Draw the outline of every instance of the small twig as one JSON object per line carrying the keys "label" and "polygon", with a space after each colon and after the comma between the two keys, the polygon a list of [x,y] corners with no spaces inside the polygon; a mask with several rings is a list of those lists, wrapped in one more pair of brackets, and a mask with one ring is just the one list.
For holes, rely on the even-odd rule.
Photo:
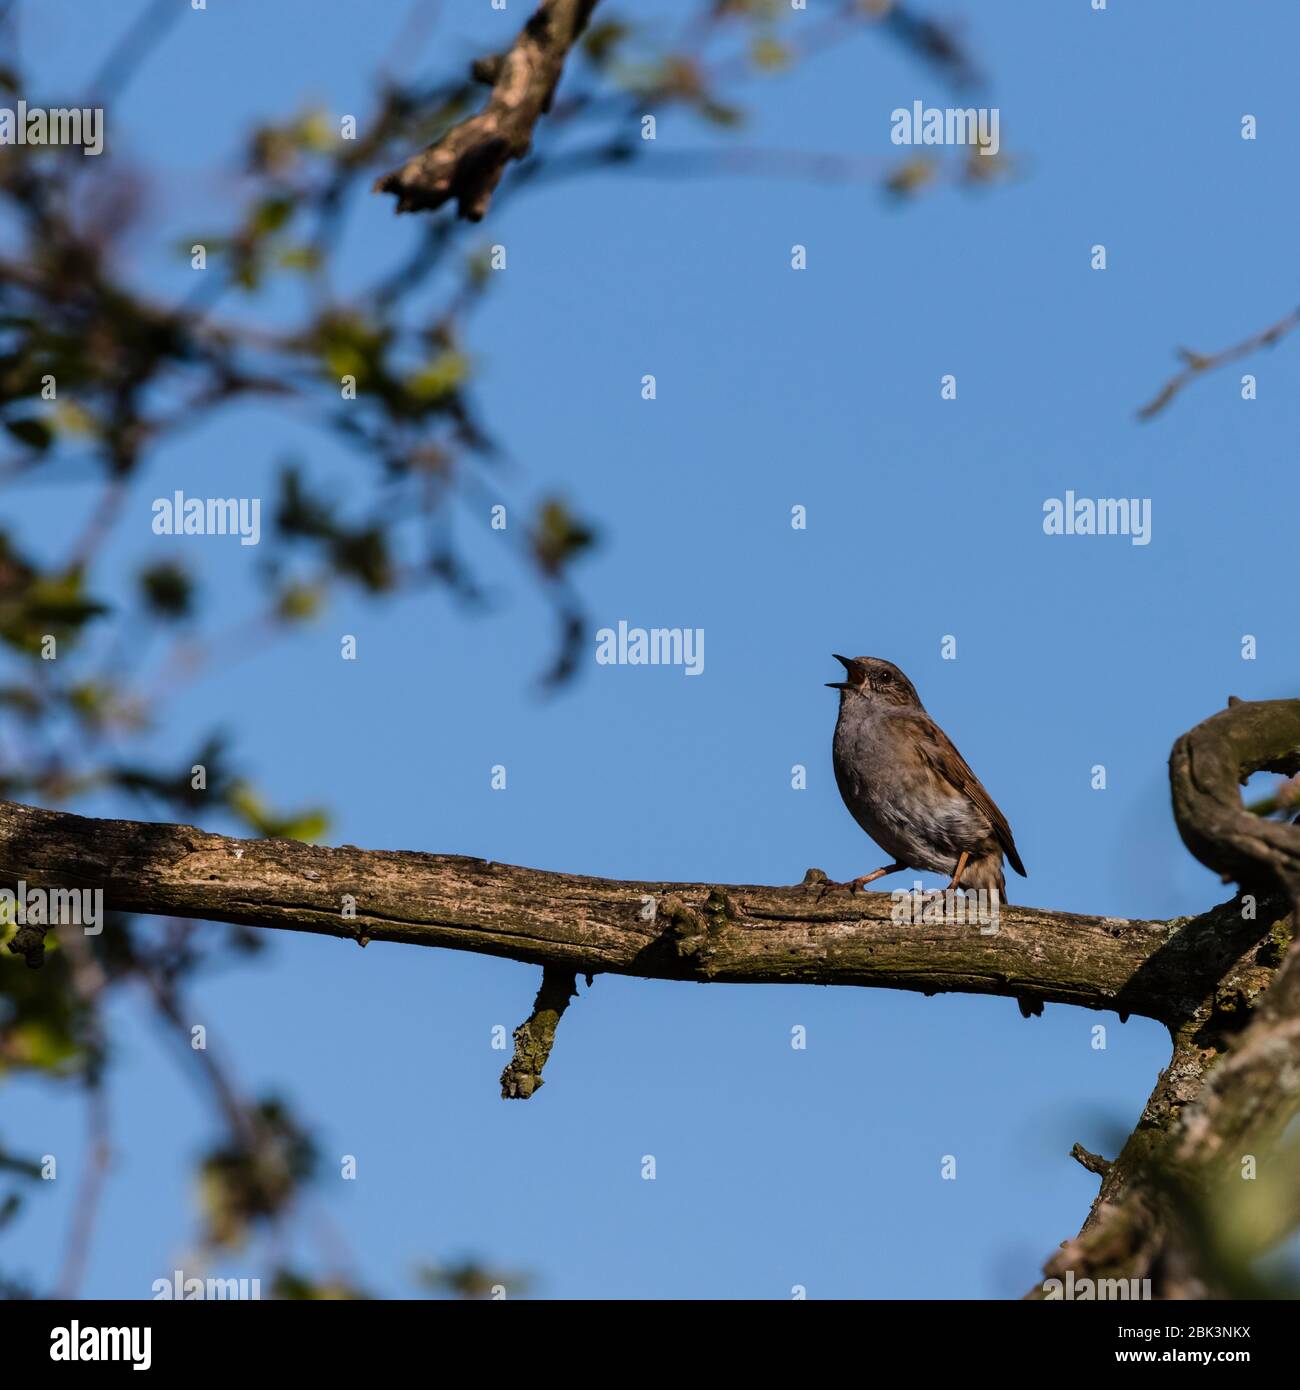
{"label": "small twig", "polygon": [[1112,1166],[1111,1162],[1083,1147],[1080,1143],[1076,1142],[1072,1147],[1070,1155],[1086,1169],[1100,1177],[1104,1178]]}
{"label": "small twig", "polygon": [[19,927],[8,944],[8,948],[13,954],[23,956],[29,969],[41,969],[44,963],[44,945],[46,932],[51,928],[46,924],[34,924],[26,923]]}
{"label": "small twig", "polygon": [[60,941],[70,964],[72,990],[85,1010],[89,1057],[86,1073],[86,1091],[89,1138],[87,1164],[76,1199],[71,1227],[57,1286],[57,1298],[68,1299],[77,1297],[88,1264],[95,1226],[113,1156],[108,1098],[102,1073],[108,1045],[100,1006],[109,980],[83,932],[72,926],[60,933]]}
{"label": "small twig", "polygon": [[97,1076],[90,1081],[87,1096],[90,1141],[86,1168],[77,1198],[71,1231],[58,1283],[57,1298],[75,1299],[81,1286],[89,1256],[95,1223],[112,1157],[108,1104],[102,1080]]}
{"label": "small twig", "polygon": [[559,1020],[576,994],[576,977],[571,971],[548,967],[544,969],[542,982],[529,1018],[514,1031],[514,1056],[501,1075],[502,1097],[508,1099],[528,1099],[544,1084],[541,1073],[550,1054]]}
{"label": "small twig", "polygon": [[1178,349],[1178,355],[1185,364],[1184,369],[1168,381],[1156,396],[1138,411],[1138,418],[1145,421],[1150,419],[1163,410],[1182,389],[1196,376],[1242,358],[1264,347],[1271,347],[1300,324],[1300,309],[1296,309],[1267,329],[1232,347],[1211,355],[1203,355],[1184,348]]}

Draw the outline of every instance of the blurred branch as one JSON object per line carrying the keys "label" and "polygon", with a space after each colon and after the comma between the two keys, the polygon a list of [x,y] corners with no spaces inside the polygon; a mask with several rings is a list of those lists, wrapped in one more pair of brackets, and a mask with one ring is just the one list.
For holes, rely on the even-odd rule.
{"label": "blurred branch", "polygon": [[1272,347],[1300,324],[1300,308],[1287,315],[1269,328],[1232,347],[1215,354],[1205,355],[1183,348],[1178,349],[1178,355],[1185,364],[1183,370],[1168,381],[1154,398],[1138,411],[1138,418],[1144,421],[1152,418],[1165,409],[1179,392],[1193,379],[1207,372],[1245,357],[1264,347]]}
{"label": "blurred branch", "polygon": [[108,1104],[102,1079],[97,1077],[87,1084],[87,1106],[89,1140],[86,1158],[86,1168],[77,1197],[69,1240],[57,1285],[57,1298],[75,1299],[81,1286],[89,1257],[95,1222],[112,1157]]}
{"label": "blurred branch", "polygon": [[529,153],[537,120],[548,110],[568,54],[584,30],[598,0],[544,0],[506,53],[476,63],[474,77],[492,84],[492,93],[482,111],[460,122],[399,169],[377,180],[373,191],[397,194],[397,212],[437,208],[453,198],[459,203],[459,216],[475,222],[483,217],[507,164]]}
{"label": "blurred branch", "polygon": [[90,84],[90,90],[96,102],[101,104],[119,96],[130,79],[180,16],[188,7],[176,0],[152,0],[144,8],[110,51]]}

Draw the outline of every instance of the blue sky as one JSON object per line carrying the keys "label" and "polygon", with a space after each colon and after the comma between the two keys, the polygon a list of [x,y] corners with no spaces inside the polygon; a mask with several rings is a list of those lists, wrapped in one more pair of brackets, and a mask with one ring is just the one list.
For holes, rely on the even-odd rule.
{"label": "blue sky", "polygon": [[[511,506],[560,490],[601,527],[602,546],[577,572],[594,627],[578,682],[548,701],[534,691],[554,640],[548,612],[478,512],[460,512],[457,533],[498,600],[487,617],[464,613],[439,593],[377,605],[351,599],[268,652],[211,673],[170,710],[149,751],[180,756],[217,720],[278,805],[329,804],[334,843],[447,852],[621,878],[791,883],[814,864],[843,879],[883,862],[840,803],[829,767],[837,652],[883,655],[901,665],[1008,816],[1031,877],[1011,883],[1018,901],[1081,912],[1165,917],[1204,909],[1227,894],[1178,844],[1164,769],[1173,738],[1227,701],[1294,695],[1298,647],[1288,534],[1297,513],[1295,341],[1197,382],[1159,419],[1140,426],[1133,413],[1175,369],[1175,346],[1214,351],[1265,327],[1294,306],[1296,8],[1292,5],[1010,3],[953,6],[987,72],[1018,181],[977,194],[944,186],[902,207],[859,184],[762,177],[607,175],[530,190],[482,227],[510,256],[469,333],[482,407],[508,449]],[[1157,1024],[1055,1006],[1026,1022],[1010,1000],[813,988],[700,986],[600,977],[566,1015],[542,1092],[526,1105],[500,1101],[491,1028],[520,1022],[539,982],[534,968],[467,955],[281,936],[268,963],[203,982],[195,1001],[246,1091],[278,1088],[315,1122],[327,1173],[313,1196],[355,1253],[354,1275],[381,1294],[404,1294],[414,1264],[467,1252],[534,1274],[542,1296],[752,1297],[1017,1296],[1084,1216],[1097,1181],[1067,1157],[1073,1141],[1108,1152],[1136,1118],[1169,1049]],[[230,169],[247,123],[313,103],[358,113],[409,6],[336,0],[215,1],[185,16],[109,117],[109,157],[152,171],[151,217],[129,249],[141,284],[185,286],[174,242],[230,212]],[[84,1290],[138,1298],[184,1257],[196,1226],[190,1167],[213,1125],[138,998],[120,1000],[112,1091],[117,1157]],[[149,502],[179,486],[199,495],[257,495],[289,453],[342,498],[364,499],[370,475],[307,421],[241,408],[162,452],[136,489],[106,562],[110,576],[180,553],[234,612],[251,591],[240,546],[152,536]],[[946,87],[894,46],[868,35],[742,91],[755,116],[745,132],[719,136],[674,113],[658,123],[662,151],[720,143],[894,160],[889,112],[914,101],[951,105]],[[5,1269],[45,1284],[57,1269],[83,1146],[81,1109],[31,1081],[7,1083],[3,1132],[11,1147],[70,1156],[68,1177],[34,1197],[5,1245]],[[75,94],[135,7],[43,0],[27,21],[23,47],[52,94]],[[619,622],[705,629],[706,673],[595,665],[594,628]],[[1151,498],[1152,542],[1043,535],[1042,506],[1065,494]],[[529,8],[456,0],[407,72],[434,72],[502,44]],[[6,517],[39,545],[84,515],[92,490],[26,485],[6,493]],[[395,257],[417,232],[378,197],[355,209],[342,251],[361,268]],[[357,1155],[357,1181],[329,1176],[340,1154]],[[341,632],[358,635],[360,660],[339,662]],[[680,18],[693,7],[664,3],[637,11]],[[1243,371],[1258,376],[1258,400],[1239,399]],[[1106,244],[1108,270],[1089,269],[1092,244]],[[792,244],[808,247],[808,270],[790,270]],[[489,790],[495,763],[508,767],[508,791]],[[227,1272],[265,1273],[258,1251]],[[958,400],[939,399],[943,374],[957,375]],[[1242,114],[1258,117],[1259,139],[1240,139]]]}

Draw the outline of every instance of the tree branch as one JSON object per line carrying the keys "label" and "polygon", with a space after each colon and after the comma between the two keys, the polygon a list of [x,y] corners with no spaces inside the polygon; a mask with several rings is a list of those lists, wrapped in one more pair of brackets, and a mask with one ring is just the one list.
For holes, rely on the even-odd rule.
{"label": "tree branch", "polygon": [[1071,1156],[1087,1170],[1101,1177],[1105,1177],[1111,1166],[1111,1162],[1103,1157],[1086,1149],[1081,1143],[1075,1142],[1070,1152]]}
{"label": "tree branch", "polygon": [[1214,354],[1205,355],[1186,348],[1178,349],[1178,355],[1185,365],[1181,371],[1167,381],[1158,393],[1137,412],[1138,419],[1146,421],[1163,411],[1183,388],[1198,375],[1243,358],[1264,347],[1272,347],[1300,324],[1300,310],[1293,310],[1275,324],[1238,344]]}
{"label": "tree branch", "polygon": [[[502,1078],[503,1096],[525,1097],[535,1092],[577,972],[704,982],[866,985],[934,993],[960,991],[1142,1014],[1170,1027],[1175,1049],[1132,1137],[1109,1165],[1076,1146],[1075,1156],[1103,1179],[1085,1229],[1046,1266],[1049,1275],[1072,1269],[1077,1277],[1153,1277],[1161,1296],[1222,1288],[1197,1260],[1205,1222],[1187,1217],[1245,1156],[1294,1182],[1295,1146],[1284,1138],[1300,1108],[1300,946],[1291,945],[1300,899],[1300,827],[1263,819],[1243,808],[1238,787],[1255,770],[1300,770],[1300,701],[1236,702],[1178,740],[1169,761],[1175,813],[1184,842],[1197,858],[1243,883],[1249,894],[1194,917],[1161,921],[1125,920],[1003,906],[992,931],[967,921],[915,919],[916,898],[828,891],[819,869],[793,887],[619,881],[526,869],[466,857],[311,846],[292,841],[234,839],[186,826],[94,819],[0,801],[0,885],[102,889],[106,908],[332,935],[474,951],[543,966],[543,984]],[[1269,1211],[1273,1239],[1300,1218],[1286,1183]],[[40,965],[44,928],[28,923],[9,947]]]}
{"label": "tree branch", "polygon": [[1294,1197],[1297,1148],[1284,1137],[1300,1112],[1300,945],[1293,942],[1300,917],[1300,826],[1262,819],[1244,809],[1238,786],[1257,770],[1293,775],[1300,765],[1300,701],[1232,702],[1178,740],[1170,757],[1174,814],[1184,842],[1198,859],[1251,889],[1275,895],[1260,920],[1275,918],[1278,904],[1290,911],[1290,920],[1276,920],[1255,958],[1239,963],[1173,1032],[1175,1050],[1130,1138],[1104,1175],[1100,1192],[1079,1237],[1065,1243],[1044,1269],[1049,1278],[1150,1279],[1156,1297],[1203,1297],[1258,1293],[1251,1260],[1292,1230],[1300,1216]]}
{"label": "tree branch", "polygon": [[544,1083],[541,1073],[552,1048],[558,1023],[576,992],[576,978],[572,972],[547,967],[530,1016],[514,1033],[515,1048],[513,1057],[501,1076],[502,1097],[506,1099],[529,1099]]}
{"label": "tree branch", "polygon": [[312,846],[293,841],[235,839],[186,826],[96,819],[0,801],[0,883],[103,889],[106,908],[324,934],[365,942],[388,941],[477,952],[570,972],[706,982],[865,985],[935,993],[962,992],[1044,1000],[1147,1016],[1176,1027],[1235,965],[1249,957],[1268,925],[1244,920],[1232,904],[1170,922],[1103,918],[1003,905],[997,931],[986,935],[974,924],[894,922],[890,893],[823,892],[815,883],[790,887],[619,881],[540,871],[466,857]]}
{"label": "tree branch", "polygon": [[476,222],[483,217],[508,162],[523,158],[529,151],[537,121],[549,109],[568,54],[584,30],[597,0],[543,0],[506,54],[476,63],[473,75],[492,84],[492,93],[482,111],[456,124],[429,147],[377,181],[373,191],[397,194],[397,212],[437,208],[453,198],[459,202],[459,216]]}

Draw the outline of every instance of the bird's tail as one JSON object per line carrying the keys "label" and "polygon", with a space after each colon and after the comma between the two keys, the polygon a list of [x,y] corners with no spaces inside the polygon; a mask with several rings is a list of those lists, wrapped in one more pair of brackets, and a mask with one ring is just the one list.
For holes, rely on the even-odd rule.
{"label": "bird's tail", "polygon": [[987,891],[997,890],[998,900],[1002,905],[1008,903],[1003,865],[1003,856],[1000,848],[996,852],[982,857],[969,860],[959,881],[959,886],[968,889],[983,889]]}

